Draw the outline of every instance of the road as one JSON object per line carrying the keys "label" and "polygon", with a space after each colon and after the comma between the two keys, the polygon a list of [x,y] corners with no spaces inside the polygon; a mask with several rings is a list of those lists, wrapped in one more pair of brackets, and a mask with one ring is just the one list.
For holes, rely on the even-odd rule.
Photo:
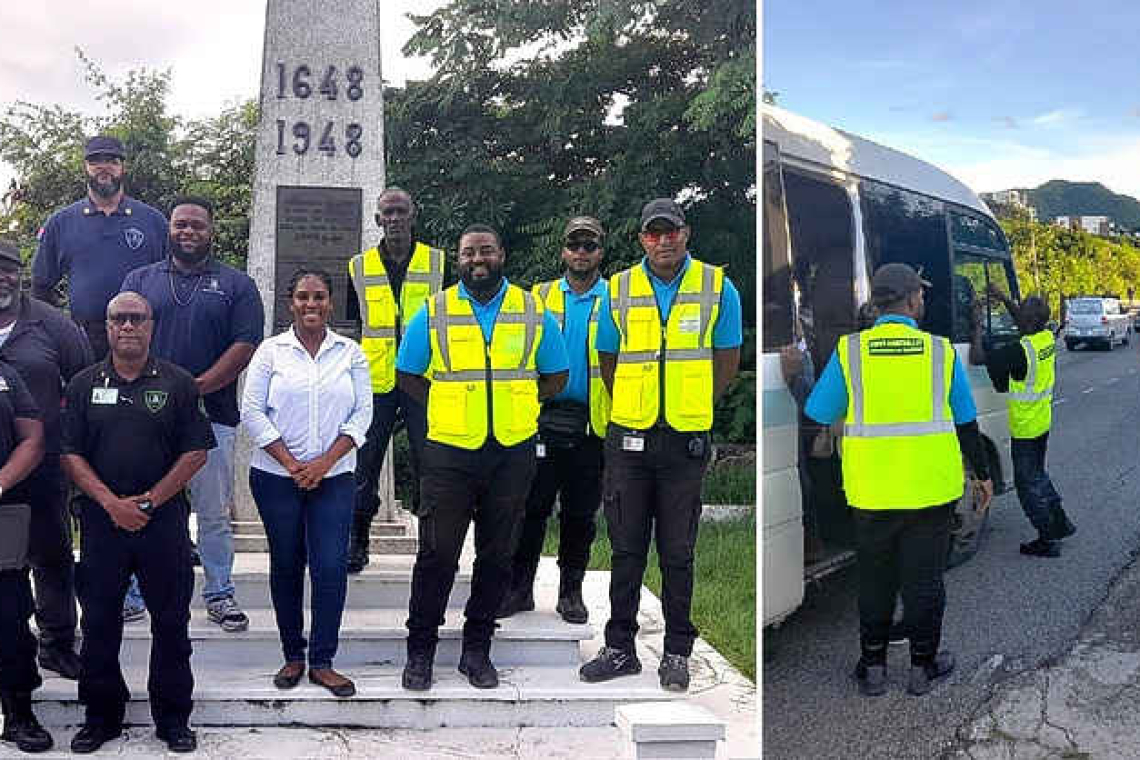
{"label": "road", "polygon": [[995,499],[982,548],[973,560],[946,573],[948,602],[943,630],[943,646],[957,654],[958,671],[926,697],[914,698],[904,692],[909,661],[905,646],[891,647],[888,695],[874,699],[861,698],[850,675],[858,654],[855,570],[850,567],[809,589],[804,606],[778,628],[765,630],[762,682],[762,723],[764,758],[938,758],[955,742],[956,733],[986,700],[996,682],[1062,654],[1075,640],[1081,625],[1106,597],[1108,587],[1140,545],[1140,339],[1110,352],[1091,350],[1067,351],[1059,342],[1058,377],[1048,468],[1079,531],[1068,541],[1059,560],[1020,556],[1017,545],[1036,536],[1012,491]]}

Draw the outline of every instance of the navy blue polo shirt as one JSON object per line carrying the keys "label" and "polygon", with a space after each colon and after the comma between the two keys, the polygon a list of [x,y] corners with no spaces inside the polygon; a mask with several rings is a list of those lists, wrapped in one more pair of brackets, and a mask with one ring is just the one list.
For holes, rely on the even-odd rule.
{"label": "navy blue polo shirt", "polygon": [[51,215],[39,233],[39,244],[32,265],[33,286],[37,288],[54,288],[64,276],[68,276],[70,310],[73,319],[87,322],[104,320],[107,303],[119,290],[124,277],[132,270],[163,259],[166,252],[169,231],[166,218],[160,211],[135,199],[124,196],[118,208],[111,215],[105,215],[87,197]]}
{"label": "navy blue polo shirt", "polygon": [[[260,293],[249,275],[212,258],[204,268],[193,273],[184,273],[168,258],[130,272],[122,282],[122,290],[137,292],[148,300],[154,312],[154,327],[150,351],[153,356],[171,361],[196,377],[210,368],[235,343],[248,343],[256,347],[263,338],[265,316]],[[239,421],[236,381],[204,397],[206,412],[212,422],[235,427]]]}

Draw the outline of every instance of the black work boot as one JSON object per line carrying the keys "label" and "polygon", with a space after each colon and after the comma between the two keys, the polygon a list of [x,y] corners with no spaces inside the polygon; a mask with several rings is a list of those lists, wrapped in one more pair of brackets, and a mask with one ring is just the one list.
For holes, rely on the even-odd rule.
{"label": "black work boot", "polygon": [[477,688],[489,689],[498,687],[499,683],[498,672],[490,660],[488,650],[482,647],[470,648],[464,647],[458,667],[460,673],[467,676],[470,684]]}
{"label": "black work boot", "polygon": [[350,536],[347,566],[348,573],[353,574],[361,572],[369,563],[369,535],[371,528],[371,519],[358,515],[354,515]]}
{"label": "black work boot", "polygon": [[32,710],[30,693],[22,692],[2,697],[2,706],[4,718],[4,728],[0,736],[0,740],[15,743],[19,750],[29,753],[43,752],[53,748],[53,738],[39,723]]}
{"label": "black work boot", "polygon": [[63,678],[71,680],[78,680],[80,672],[80,662],[70,643],[46,646],[41,643],[39,647],[37,660],[39,667],[43,670],[53,671]]}
{"label": "black work boot", "polygon": [[535,607],[533,592],[534,573],[518,572],[517,567],[512,576],[511,586],[500,604],[496,614],[496,618],[504,618],[509,617],[519,612],[533,611]]}
{"label": "black work boot", "polygon": [[435,649],[432,647],[427,649],[409,649],[407,656],[407,662],[402,674],[402,687],[408,690],[419,691],[428,691],[432,686]]}
{"label": "black work boot", "polygon": [[907,690],[910,695],[921,696],[929,692],[937,682],[948,676],[953,672],[956,662],[953,654],[947,651],[937,652],[934,658],[918,664],[913,663],[910,671]]}
{"label": "black work boot", "polygon": [[585,624],[588,620],[588,612],[582,597],[582,584],[584,576],[584,571],[578,570],[565,570],[561,573],[558,599],[556,610],[566,622],[576,624]]}

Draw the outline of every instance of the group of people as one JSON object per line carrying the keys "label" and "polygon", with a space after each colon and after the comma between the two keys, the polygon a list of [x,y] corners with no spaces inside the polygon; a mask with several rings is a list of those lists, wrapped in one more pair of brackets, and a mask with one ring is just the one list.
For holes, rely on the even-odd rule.
{"label": "group of people", "polygon": [[[977,509],[986,510],[993,495],[989,454],[978,431],[977,412],[964,366],[948,339],[920,330],[929,283],[907,264],[890,262],[874,272],[868,320],[858,331],[842,336],[814,387],[806,388],[804,366],[786,351],[781,360],[790,385],[803,399],[805,416],[824,426],[842,422],[842,486],[853,513],[859,580],[860,656],[853,673],[862,694],[875,697],[887,692],[888,643],[909,638],[910,658],[907,692],[922,696],[955,670],[954,654],[941,647],[941,629],[946,600],[943,579],[955,506],[964,494],[968,475]],[[1049,309],[1039,297],[1029,296],[1019,304],[991,285],[988,297],[1004,304],[1020,330],[1020,341],[986,349],[983,300],[973,303],[968,317],[972,322],[969,363],[985,366],[996,391],[1008,394],[1008,412],[1015,486],[1024,511],[1039,535],[1019,548],[1023,555],[1058,557],[1062,540],[1076,533],[1045,467],[1055,376],[1055,335],[1048,329]],[[901,595],[903,620],[891,623]]]}
{"label": "group of people", "polygon": [[[416,481],[411,509],[419,518],[419,547],[413,571],[403,687],[420,691],[432,688],[435,649],[467,529],[474,521],[476,556],[459,669],[476,688],[495,688],[499,676],[489,656],[496,619],[534,608],[533,585],[547,521],[557,499],[561,524],[557,612],[569,623],[587,622],[582,586],[599,506],[603,504],[613,549],[609,620],[601,653],[581,668],[582,680],[600,681],[641,671],[634,645],[641,582],[653,533],[660,557],[666,630],[659,679],[664,689],[688,689],[688,659],[697,633],[690,616],[701,479],[710,456],[714,404],[737,373],[742,335],[739,294],[721,269],[691,257],[684,211],[670,198],[647,202],[639,221],[644,260],[606,281],[601,275],[607,233],[597,218],[571,218],[563,234],[564,277],[525,290],[502,276],[506,252],[495,228],[474,223],[457,240],[457,284],[444,288],[445,253],[416,239],[417,206],[407,191],[389,187],[376,202],[382,242],[347,261],[362,329],[359,343],[330,329],[333,278],[317,268],[301,267],[288,283],[291,326],[265,338],[263,302],[251,278],[213,256],[213,208],[204,198],[180,197],[165,216],[123,192],[125,150],[114,137],[98,136],[85,143],[88,196],[53,215],[43,226],[32,268],[34,298],[20,291],[20,251],[0,243],[0,507],[31,521],[26,533],[0,538],[0,640],[0,691],[5,719],[2,738],[25,751],[44,751],[53,743],[32,712],[31,694],[40,684],[30,616],[38,618],[38,666],[77,680],[86,722],[70,743],[73,753],[89,753],[120,734],[129,693],[118,661],[124,621],[139,614],[126,599],[134,578],[151,619],[152,643],[148,687],[156,734],[175,752],[193,751],[189,613],[194,580],[188,513],[195,512],[208,618],[227,632],[245,630],[249,621],[234,598],[232,513],[235,428],[243,424],[255,447],[248,480],[270,547],[270,589],[285,662],[272,681],[284,690],[307,678],[341,698],[355,694],[353,681],[333,669],[348,577],[368,564],[368,534],[378,505],[377,480],[392,432],[401,421],[408,431]],[[81,532],[79,572],[73,570],[67,493],[72,486]],[[303,596],[306,566],[312,579],[311,627],[305,638]],[[82,610],[82,650],[75,656],[75,585]],[[70,318],[55,308],[66,277]],[[248,368],[239,405],[236,380]]]}

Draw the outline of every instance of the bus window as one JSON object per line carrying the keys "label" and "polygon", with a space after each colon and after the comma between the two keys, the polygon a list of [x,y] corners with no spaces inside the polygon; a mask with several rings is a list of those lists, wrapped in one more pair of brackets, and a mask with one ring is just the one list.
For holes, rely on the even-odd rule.
{"label": "bus window", "polygon": [[[989,285],[994,285],[1005,293],[1009,293],[1011,279],[1010,264],[1004,260],[958,252],[955,257],[955,270],[953,279],[954,305],[952,341],[956,343],[969,343],[972,338],[972,312],[978,298],[985,300]],[[985,321],[987,343],[1002,342],[1018,337],[1017,325],[999,301],[989,301]]]}
{"label": "bus window", "polygon": [[943,203],[925,196],[873,181],[863,181],[860,186],[869,272],[887,263],[904,262],[918,270],[933,285],[926,293],[926,312],[922,329],[941,335],[949,335],[951,328],[950,260]]}
{"label": "bus window", "polygon": [[854,294],[854,227],[851,205],[846,191],[834,183],[785,168],[784,185],[793,263],[793,277],[799,293],[798,315],[803,336],[809,347],[817,371],[821,371],[830,357],[840,336],[856,330]]}
{"label": "bus window", "polygon": [[776,148],[771,142],[765,142],[764,147],[762,280],[763,286],[762,347],[765,352],[777,351],[780,347],[793,343],[793,296],[787,223],[782,177]]}

